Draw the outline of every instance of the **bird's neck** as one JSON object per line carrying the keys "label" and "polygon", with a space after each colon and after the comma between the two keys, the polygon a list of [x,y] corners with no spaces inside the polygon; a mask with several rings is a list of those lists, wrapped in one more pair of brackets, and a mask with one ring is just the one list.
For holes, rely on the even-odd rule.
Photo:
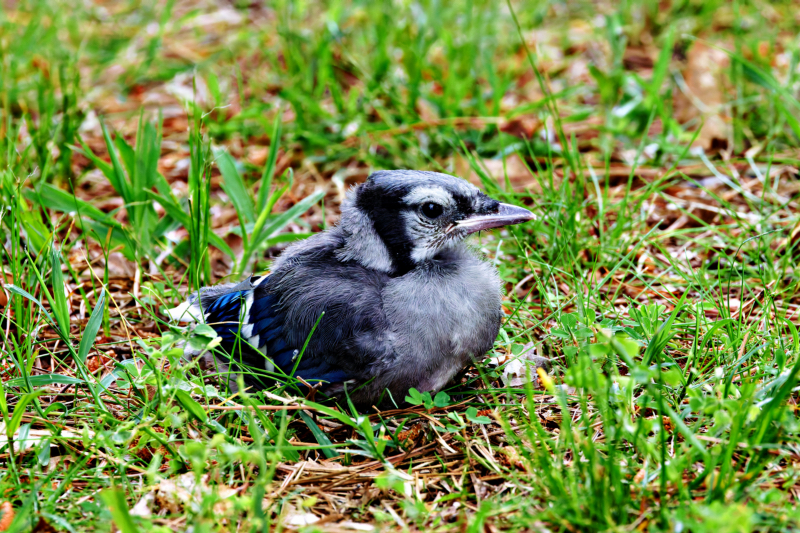
{"label": "bird's neck", "polygon": [[395,271],[394,261],[388,249],[374,228],[370,218],[356,209],[343,210],[342,218],[337,229],[342,233],[343,244],[336,252],[336,258],[343,262],[354,261],[369,269],[390,274]]}
{"label": "bird's neck", "polygon": [[[392,277],[402,276],[414,270],[424,270],[432,268],[440,268],[445,264],[456,264],[467,256],[472,257],[472,253],[464,243],[458,243],[453,246],[440,250],[437,254],[423,261],[411,261],[406,250],[394,251],[385,245],[385,242],[370,224],[359,224],[351,226],[341,223],[336,229],[340,234],[342,245],[334,252],[338,260],[345,262],[354,261],[368,269],[382,272]],[[405,255],[398,258],[399,254]]]}

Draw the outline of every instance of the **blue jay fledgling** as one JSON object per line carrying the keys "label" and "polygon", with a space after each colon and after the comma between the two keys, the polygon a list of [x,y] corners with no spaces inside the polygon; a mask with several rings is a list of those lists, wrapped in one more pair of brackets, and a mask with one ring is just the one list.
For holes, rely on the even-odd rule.
{"label": "blue jay fledgling", "polygon": [[[400,170],[374,172],[367,181],[350,191],[341,208],[340,224],[286,249],[275,262],[269,275],[253,276],[240,283],[205,288],[169,313],[175,320],[188,315],[215,328],[230,359],[273,380],[290,373],[330,395],[348,394],[356,404],[369,405],[378,402],[386,388],[398,403],[412,387],[420,391],[438,391],[473,358],[479,358],[491,349],[501,323],[501,282],[494,268],[476,256],[464,242],[471,233],[532,220],[533,214],[525,209],[493,200],[463,179],[434,172]],[[248,377],[244,383],[260,388],[259,380]]]}

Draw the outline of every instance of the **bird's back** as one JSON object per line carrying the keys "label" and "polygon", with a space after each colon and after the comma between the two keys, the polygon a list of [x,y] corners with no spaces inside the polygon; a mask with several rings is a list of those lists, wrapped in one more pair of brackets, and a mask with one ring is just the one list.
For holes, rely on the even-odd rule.
{"label": "bird's back", "polygon": [[[368,336],[379,334],[388,327],[382,304],[381,293],[388,279],[387,274],[366,268],[355,262],[339,262],[334,255],[343,244],[335,228],[288,250],[276,263],[265,290],[279,299],[279,306],[285,317],[284,337],[289,344],[302,346],[309,341],[302,360],[309,362],[300,366],[310,369],[318,366],[337,368],[347,376],[346,381],[360,382],[364,377],[366,368],[375,357],[386,357],[392,354],[368,353],[361,345]],[[318,379],[299,366],[297,374],[303,378]]]}
{"label": "bird's back", "polygon": [[[306,353],[309,359],[324,360],[344,371],[350,381],[355,400],[376,398],[387,388],[397,401],[403,399],[408,389],[439,390],[461,368],[473,358],[481,357],[491,349],[501,323],[501,285],[494,267],[478,258],[467,246],[454,247],[402,276],[393,276],[367,268],[354,261],[340,262],[331,259],[339,254],[342,243],[335,231],[303,244],[284,256],[276,265],[269,288],[279,294],[285,303],[287,323],[295,326],[288,335],[294,344],[304,341],[319,316],[325,314],[311,338]],[[335,384],[329,391],[338,392],[341,386]]]}
{"label": "bird's back", "polygon": [[283,374],[297,376],[312,385],[319,383],[336,384],[332,392],[338,392],[347,381],[353,387],[363,382],[369,374],[370,365],[378,361],[384,363],[394,355],[371,343],[389,328],[382,306],[381,293],[389,277],[384,273],[368,269],[355,262],[339,262],[333,254],[343,245],[339,232],[335,228],[288,248],[267,276],[254,276],[238,284],[225,284],[201,290],[200,296],[170,313],[176,318],[187,313],[212,326],[222,338],[221,349],[230,356],[225,362],[247,367],[250,372],[245,384],[258,387]]}

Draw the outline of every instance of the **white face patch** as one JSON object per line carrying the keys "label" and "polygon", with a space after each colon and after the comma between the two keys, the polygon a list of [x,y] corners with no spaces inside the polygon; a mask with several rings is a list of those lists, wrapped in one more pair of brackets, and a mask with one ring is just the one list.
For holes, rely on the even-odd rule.
{"label": "white face patch", "polygon": [[343,262],[354,260],[367,268],[383,272],[391,272],[393,268],[391,257],[387,248],[375,230],[369,217],[353,206],[353,198],[351,193],[342,207],[342,215],[340,225],[348,230],[349,234],[345,246],[335,251],[336,258]]}
{"label": "white face patch", "polygon": [[451,194],[441,187],[435,186],[420,186],[415,188],[403,198],[403,202],[408,205],[420,205],[428,202],[432,202],[441,205],[446,209],[451,208],[455,203]]}
{"label": "white face patch", "polygon": [[412,251],[411,254],[412,261],[418,264],[432,259],[435,255],[441,251],[444,246],[440,247],[424,246],[415,246]]}
{"label": "white face patch", "polygon": [[[417,264],[431,259],[442,250],[455,245],[458,241],[445,233],[441,223],[427,218],[415,209],[402,214],[408,236],[414,244],[411,253],[411,259]],[[441,187],[433,185],[417,186],[403,198],[403,202],[411,207],[420,206],[430,202],[440,205],[444,208],[445,212],[454,208],[456,203],[451,193]]]}
{"label": "white face patch", "polygon": [[438,223],[426,219],[415,211],[410,211],[402,214],[402,216],[408,236],[414,244],[410,255],[413,262],[420,263],[431,259],[442,250],[455,245],[461,240],[459,239],[454,239],[452,235],[445,233]]}

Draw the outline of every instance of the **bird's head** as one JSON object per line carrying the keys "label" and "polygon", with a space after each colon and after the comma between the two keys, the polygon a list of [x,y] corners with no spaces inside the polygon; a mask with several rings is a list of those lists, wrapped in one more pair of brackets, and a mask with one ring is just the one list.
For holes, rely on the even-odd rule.
{"label": "bird's head", "polygon": [[343,204],[340,228],[344,230],[347,242],[341,258],[356,260],[368,267],[398,275],[406,272],[421,264],[436,259],[440,254],[464,241],[467,236],[478,231],[520,223],[533,219],[533,214],[526,209],[499,202],[489,197],[465,180],[441,173],[405,170],[374,172],[365,183],[354,189]]}

